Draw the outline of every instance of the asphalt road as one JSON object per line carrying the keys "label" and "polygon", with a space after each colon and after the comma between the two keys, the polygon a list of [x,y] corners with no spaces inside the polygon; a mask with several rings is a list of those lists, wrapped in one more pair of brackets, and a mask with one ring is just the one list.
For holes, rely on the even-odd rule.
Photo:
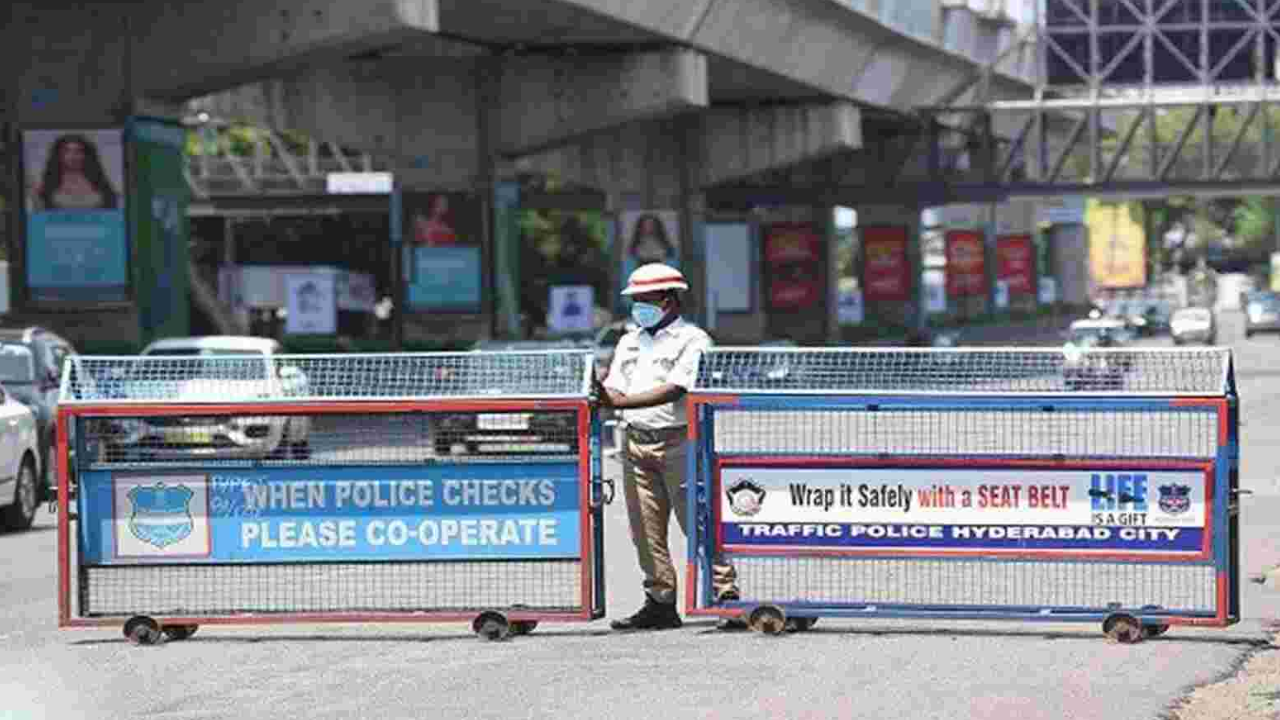
{"label": "asphalt road", "polygon": [[[323,718],[828,718],[1163,718],[1194,688],[1231,676],[1250,655],[1270,652],[1271,626],[1280,621],[1280,594],[1251,583],[1243,589],[1244,622],[1227,629],[1173,629],[1163,637],[1132,646],[1107,643],[1094,625],[822,619],[812,632],[775,637],[716,630],[711,622],[692,621],[679,631],[616,636],[604,622],[540,626],[532,635],[501,643],[482,642],[462,624],[205,627],[191,640],[141,648],[126,643],[118,629],[57,630],[54,518],[42,511],[34,530],[0,537],[0,718],[249,718],[261,716]],[[1255,492],[1242,503],[1242,554],[1246,573],[1280,562],[1280,369],[1280,337],[1243,338],[1240,315],[1225,312],[1220,341],[1235,347],[1242,416],[1242,486]],[[643,599],[620,497],[606,512],[607,595],[610,617],[629,614]],[[683,558],[684,544],[675,530],[673,554]],[[606,473],[617,478],[620,469],[610,461]]]}

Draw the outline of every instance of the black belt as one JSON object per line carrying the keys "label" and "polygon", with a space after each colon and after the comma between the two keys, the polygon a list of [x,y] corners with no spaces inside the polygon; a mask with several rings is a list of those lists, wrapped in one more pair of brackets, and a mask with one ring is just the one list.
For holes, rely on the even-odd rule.
{"label": "black belt", "polygon": [[644,444],[654,444],[665,443],[676,437],[684,435],[687,431],[686,425],[652,429],[633,426],[628,426],[627,433],[630,440]]}

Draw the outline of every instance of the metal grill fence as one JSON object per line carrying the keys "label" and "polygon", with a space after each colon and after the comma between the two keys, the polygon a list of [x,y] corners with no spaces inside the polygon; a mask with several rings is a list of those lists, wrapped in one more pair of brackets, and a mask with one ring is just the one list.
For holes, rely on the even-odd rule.
{"label": "metal grill fence", "polygon": [[168,616],[212,622],[282,620],[316,613],[355,620],[400,613],[421,620],[496,609],[568,621],[602,614],[599,468],[589,454],[599,441],[587,404],[594,358],[582,350],[541,352],[331,356],[71,357],[64,368],[59,414],[66,431],[60,541],[67,547],[60,610],[62,625],[98,625],[137,615]]}
{"label": "metal grill fence", "polygon": [[[1061,351],[1033,349],[788,349],[716,348],[704,353],[690,403],[696,438],[691,460],[690,612],[729,615],[768,605],[799,615],[1102,619],[1123,611],[1153,624],[1229,624],[1238,618],[1238,554],[1234,515],[1238,460],[1231,451],[1237,435],[1230,351],[1222,349],[1101,350],[1066,358]],[[1055,548],[1049,552],[1025,538],[998,549],[966,549],[944,533],[955,520],[888,519],[871,509],[812,511],[782,477],[816,484],[823,467],[890,485],[923,476],[921,489],[990,476],[992,483],[1032,484],[1034,473],[1085,485],[1070,489],[1070,513],[1083,506],[1083,528],[1109,527],[1112,538],[1148,532],[1146,515],[1090,516],[1086,509],[1099,497],[1116,498],[1096,485],[1105,473],[1175,468],[1204,486],[1204,545],[1173,552]],[[709,579],[716,557],[736,566],[741,601],[718,602]],[[877,527],[888,535],[913,525],[929,541],[858,545],[849,538]],[[1185,512],[1173,504],[1157,508],[1155,487],[1149,489],[1150,513]],[[779,533],[784,541],[751,540],[744,527],[756,533]],[[1037,527],[1004,514],[1009,527]],[[732,492],[748,493],[740,515]],[[846,538],[829,542],[807,539],[809,534]],[[1104,525],[1132,521],[1138,530]],[[729,487],[728,473],[741,484]]]}
{"label": "metal grill fence", "polygon": [[1071,351],[1049,348],[934,349],[792,348],[720,348],[703,356],[696,387],[703,392],[728,392],[822,394],[996,394],[1123,393],[1127,395],[1192,396],[1220,393],[1226,379],[1228,350],[1219,348],[1187,349],[1123,349],[1105,348]]}

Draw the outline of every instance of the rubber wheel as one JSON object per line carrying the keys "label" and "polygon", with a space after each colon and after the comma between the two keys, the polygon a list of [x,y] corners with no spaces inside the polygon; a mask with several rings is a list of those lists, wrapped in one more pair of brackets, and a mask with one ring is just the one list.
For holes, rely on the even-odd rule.
{"label": "rubber wheel", "polygon": [[533,632],[538,627],[538,621],[512,621],[510,624],[510,630],[513,635],[527,635]]}
{"label": "rubber wheel", "polygon": [[1143,628],[1137,619],[1128,615],[1118,614],[1107,617],[1103,624],[1103,632],[1110,641],[1122,644],[1132,644],[1140,642],[1143,638]]}
{"label": "rubber wheel", "polygon": [[1158,637],[1166,633],[1170,626],[1167,624],[1143,624],[1142,629],[1144,638],[1149,638]]}
{"label": "rubber wheel", "polygon": [[164,635],[159,625],[154,619],[144,616],[134,616],[125,622],[123,629],[124,636],[133,645],[153,645],[160,642]]}
{"label": "rubber wheel", "polygon": [[31,458],[26,456],[23,461],[18,473],[14,502],[4,509],[3,516],[3,524],[8,530],[18,531],[27,529],[32,525],[40,500],[40,493],[37,487],[36,473]]}
{"label": "rubber wheel", "polygon": [[786,615],[781,609],[773,606],[762,606],[754,609],[748,617],[747,625],[754,631],[769,635],[779,635],[786,631],[787,623]]}
{"label": "rubber wheel", "polygon": [[508,639],[511,635],[511,626],[502,614],[490,611],[482,613],[475,618],[472,625],[474,632],[483,639],[490,641],[499,641]]}
{"label": "rubber wheel", "polygon": [[290,454],[292,459],[297,460],[309,460],[311,457],[311,449],[307,440],[301,440],[290,445]]}
{"label": "rubber wheel", "polygon": [[448,457],[452,455],[452,445],[445,443],[436,443],[434,447],[435,451],[435,455],[437,458]]}
{"label": "rubber wheel", "polygon": [[162,627],[162,631],[165,637],[171,641],[179,641],[188,639],[195,634],[199,627],[198,625],[167,625]]}

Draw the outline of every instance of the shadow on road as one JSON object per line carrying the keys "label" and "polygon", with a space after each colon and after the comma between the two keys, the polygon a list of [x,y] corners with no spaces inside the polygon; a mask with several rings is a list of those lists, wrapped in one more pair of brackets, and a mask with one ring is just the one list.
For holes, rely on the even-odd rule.
{"label": "shadow on road", "polygon": [[[959,638],[964,637],[999,638],[1018,638],[1048,640],[1073,640],[1106,641],[1100,631],[1071,631],[1001,630],[929,628],[872,628],[824,627],[818,626],[801,633],[787,633],[799,637],[810,634],[883,637],[890,636],[923,637],[931,636]],[[1280,649],[1280,645],[1275,645],[1268,638],[1231,636],[1180,636],[1175,629],[1169,631],[1176,634],[1147,639],[1143,642],[1170,643],[1190,643],[1211,645],[1248,647],[1260,650]],[[725,632],[712,626],[703,630],[698,634],[714,634]]]}
{"label": "shadow on road", "polygon": [[[221,636],[214,634],[206,634],[206,630],[202,628],[200,636],[178,641],[169,641],[160,644],[166,644],[170,642],[219,644],[302,643],[425,643],[488,642],[469,632],[447,635],[331,635],[315,633],[301,634],[257,636]],[[560,631],[539,629],[528,635],[514,635],[503,642],[521,641],[525,638],[586,638],[610,636],[620,634],[606,629],[592,630],[566,630]],[[92,647],[130,644],[126,638],[90,639],[75,641],[67,644],[76,647]]]}

